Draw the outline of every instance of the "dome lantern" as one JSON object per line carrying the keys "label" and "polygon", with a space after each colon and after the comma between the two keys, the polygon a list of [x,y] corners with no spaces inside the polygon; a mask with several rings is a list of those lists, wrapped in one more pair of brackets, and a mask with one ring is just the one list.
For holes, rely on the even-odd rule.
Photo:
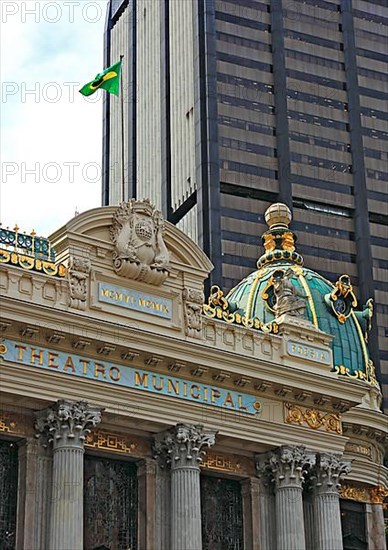
{"label": "dome lantern", "polygon": [[303,257],[295,251],[296,236],[289,228],[292,218],[291,212],[287,205],[282,203],[275,203],[266,210],[264,217],[269,229],[263,234],[262,238],[265,254],[258,259],[257,266],[259,269],[264,266],[276,262],[289,262],[301,266],[303,265]]}

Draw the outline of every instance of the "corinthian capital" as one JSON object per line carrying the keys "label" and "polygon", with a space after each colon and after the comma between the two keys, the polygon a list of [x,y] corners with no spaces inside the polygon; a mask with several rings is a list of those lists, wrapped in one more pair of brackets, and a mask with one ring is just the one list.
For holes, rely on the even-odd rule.
{"label": "corinthian capital", "polygon": [[68,445],[83,447],[84,440],[87,434],[96,426],[100,423],[102,410],[101,408],[89,406],[86,401],[75,401],[59,400],[55,405],[36,414],[35,428],[37,433],[37,437],[41,437],[46,444],[52,443],[54,449]]}
{"label": "corinthian capital", "polygon": [[203,448],[210,447],[215,444],[215,437],[217,432],[213,430],[204,430],[203,425],[195,425],[177,424],[174,428],[156,436],[154,442],[154,450],[157,457],[161,458],[161,461],[171,465],[172,469],[188,466],[195,466],[199,467],[202,457],[206,452]]}
{"label": "corinthian capital", "polygon": [[340,482],[351,470],[351,462],[341,461],[341,455],[338,455],[330,453],[317,453],[316,463],[311,473],[311,482],[314,489],[318,492],[337,492],[340,486]]}
{"label": "corinthian capital", "polygon": [[282,446],[271,456],[270,463],[275,482],[276,489],[284,487],[297,487],[301,488],[303,483],[305,474],[315,461],[311,453],[307,453],[305,447],[301,446]]}

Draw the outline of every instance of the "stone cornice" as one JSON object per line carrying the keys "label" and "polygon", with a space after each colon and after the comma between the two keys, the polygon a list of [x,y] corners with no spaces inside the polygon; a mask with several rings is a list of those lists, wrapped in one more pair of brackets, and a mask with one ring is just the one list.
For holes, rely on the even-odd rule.
{"label": "stone cornice", "polygon": [[[147,353],[165,357],[169,364],[178,358],[180,362],[207,368],[212,375],[217,374],[217,364],[222,371],[235,376],[236,380],[242,376],[251,379],[251,384],[245,388],[255,393],[255,386],[260,387],[263,382],[266,386],[265,395],[280,395],[275,393],[281,386],[295,389],[295,395],[299,395],[303,391],[311,403],[322,395],[333,400],[333,404],[344,402],[349,406],[360,403],[367,389],[364,383],[339,379],[311,373],[307,377],[304,371],[261,358],[251,357],[205,345],[200,341],[186,341],[161,333],[156,340],[154,334],[145,330],[129,329],[118,332],[118,326],[93,317],[84,312],[77,311],[77,315],[67,311],[61,311],[61,331],[75,339],[77,334],[85,336],[85,330],[90,331],[91,335],[96,335],[96,322],[103,333],[105,345],[115,345],[119,354],[125,351],[124,346],[117,345],[118,334],[124,345],[137,353]],[[45,306],[37,305],[32,309],[26,310],[25,305],[13,299],[3,299],[3,315],[16,321],[19,325],[23,323],[37,326],[48,327],[54,332],[58,323],[58,310]],[[290,402],[290,396],[287,391],[286,399]],[[101,346],[101,341],[96,340],[96,345]],[[68,346],[63,342],[62,350]],[[273,340],[281,337],[272,336]],[[276,369],[272,368],[276,363]]]}

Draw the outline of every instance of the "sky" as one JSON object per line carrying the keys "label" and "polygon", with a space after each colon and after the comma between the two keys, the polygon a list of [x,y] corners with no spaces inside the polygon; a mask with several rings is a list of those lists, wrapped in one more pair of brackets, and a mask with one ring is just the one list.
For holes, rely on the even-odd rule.
{"label": "sky", "polygon": [[107,0],[63,0],[15,1],[1,0],[0,67],[1,88],[0,153],[1,166],[0,217],[3,227],[13,228],[17,224],[21,230],[29,233],[33,228],[40,236],[47,236],[72,218],[76,211],[81,212],[101,205],[102,109],[102,90],[87,99],[78,92],[82,85],[93,79],[103,68],[103,34]]}

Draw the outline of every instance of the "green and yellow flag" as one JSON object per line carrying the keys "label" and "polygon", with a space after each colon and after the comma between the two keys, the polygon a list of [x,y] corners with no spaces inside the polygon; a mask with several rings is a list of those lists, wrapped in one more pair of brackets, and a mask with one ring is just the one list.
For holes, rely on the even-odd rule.
{"label": "green and yellow flag", "polygon": [[89,96],[96,92],[100,88],[104,89],[110,93],[118,96],[120,88],[120,74],[122,62],[121,60],[110,67],[106,69],[102,72],[96,75],[95,79],[82,87],[79,92],[85,96]]}

